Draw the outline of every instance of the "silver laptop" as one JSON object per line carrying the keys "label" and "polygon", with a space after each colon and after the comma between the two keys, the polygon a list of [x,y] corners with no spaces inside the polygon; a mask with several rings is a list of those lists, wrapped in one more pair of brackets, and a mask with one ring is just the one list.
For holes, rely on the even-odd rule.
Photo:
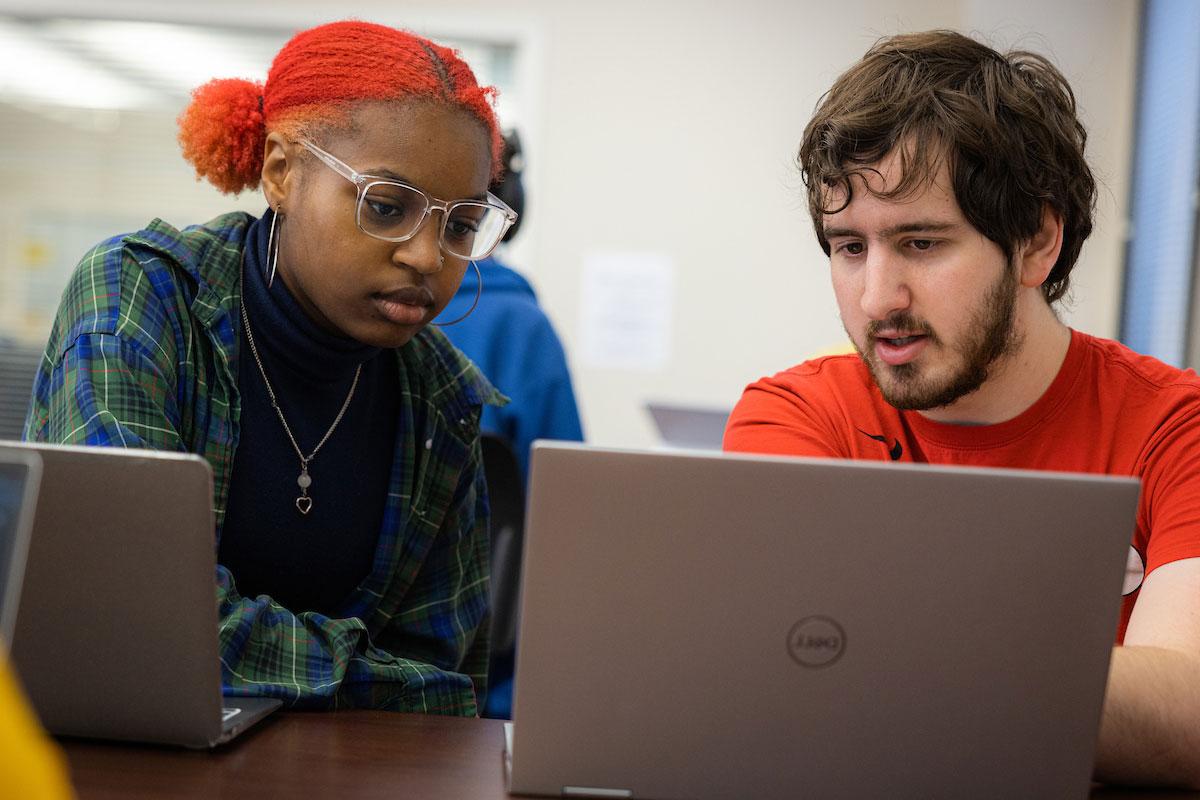
{"label": "silver laptop", "polygon": [[218,648],[212,479],[208,464],[198,456],[144,450],[16,444],[42,456],[43,473],[12,649],[16,670],[44,726],[55,734],[203,747],[224,743],[281,704],[277,699],[231,698],[223,704]]}
{"label": "silver laptop", "polygon": [[677,448],[721,450],[723,437],[730,410],[681,405],[669,403],[649,401],[645,405],[664,444]]}
{"label": "silver laptop", "polygon": [[13,636],[24,573],[32,523],[34,517],[41,474],[41,459],[36,452],[0,447],[0,640],[0,646],[6,649]]}
{"label": "silver laptop", "polygon": [[678,452],[634,452],[542,443],[533,452],[512,729],[508,747],[510,791],[517,794],[705,800],[899,797],[1086,798],[1138,493],[1136,480],[1098,476]]}

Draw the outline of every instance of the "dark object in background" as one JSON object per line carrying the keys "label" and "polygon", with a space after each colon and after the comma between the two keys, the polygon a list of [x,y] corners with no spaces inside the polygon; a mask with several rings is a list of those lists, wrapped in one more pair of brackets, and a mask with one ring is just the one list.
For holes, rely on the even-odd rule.
{"label": "dark object in background", "polygon": [[507,242],[512,240],[521,226],[524,214],[525,194],[522,176],[524,161],[519,133],[514,130],[504,133],[504,148],[502,154],[502,174],[492,185],[489,190],[518,214],[517,220],[508,230],[502,241]]}
{"label": "dark object in background", "polygon": [[0,337],[0,439],[20,439],[30,402],[34,376],[42,356],[42,347],[27,345],[13,339]]}

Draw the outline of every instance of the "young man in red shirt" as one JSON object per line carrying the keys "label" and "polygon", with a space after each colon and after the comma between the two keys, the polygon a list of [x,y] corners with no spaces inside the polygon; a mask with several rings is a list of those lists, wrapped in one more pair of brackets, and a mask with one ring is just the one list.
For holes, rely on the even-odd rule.
{"label": "young man in red shirt", "polygon": [[1001,54],[956,32],[937,31],[883,39],[836,81],[805,130],[799,156],[818,239],[828,256],[839,313],[858,354],[817,358],[749,386],[731,417],[724,446],[733,451],[1136,475],[1143,481],[1131,562],[1100,734],[1095,775],[1106,782],[1200,786],[1200,377],[1063,325],[1052,307],[1067,291],[1070,272],[1092,227],[1095,184],[1083,154],[1086,137],[1067,81],[1046,59],[1024,52]]}

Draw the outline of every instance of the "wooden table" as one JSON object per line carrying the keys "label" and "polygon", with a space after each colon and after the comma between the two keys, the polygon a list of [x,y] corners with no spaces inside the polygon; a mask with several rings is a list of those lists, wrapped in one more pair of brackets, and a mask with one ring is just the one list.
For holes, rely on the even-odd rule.
{"label": "wooden table", "polygon": [[229,744],[209,752],[78,740],[61,740],[79,798],[161,799],[218,798],[411,798],[425,800],[506,800],[503,760],[503,723],[495,720],[468,719],[368,711],[328,713],[277,712]]}
{"label": "wooden table", "polygon": [[[278,712],[231,744],[210,752],[77,740],[62,740],[80,800],[107,798],[134,800],[141,798],[334,798],[418,798],[422,800],[506,800],[503,763],[503,723],[494,720],[466,719],[366,711],[326,713]],[[1168,800],[1200,798],[1200,793],[1139,791],[1098,788],[1091,793],[1094,800]]]}

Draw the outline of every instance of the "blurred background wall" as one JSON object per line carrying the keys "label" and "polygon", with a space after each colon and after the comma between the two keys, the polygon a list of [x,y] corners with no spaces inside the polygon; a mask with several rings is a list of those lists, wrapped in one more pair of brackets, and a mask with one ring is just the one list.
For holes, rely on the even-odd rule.
{"label": "blurred background wall", "polygon": [[[189,87],[211,77],[264,77],[272,55],[294,30],[349,15],[407,28],[460,47],[484,79],[500,86],[502,123],[519,128],[526,153],[527,219],[505,259],[533,281],[568,350],[589,442],[640,447],[657,441],[642,404],[651,399],[718,408],[732,407],[745,384],[822,351],[846,346],[821,253],[806,212],[794,153],[812,107],[834,78],[882,35],[941,26],[974,33],[999,48],[1020,47],[1048,54],[1071,80],[1087,127],[1092,164],[1101,182],[1096,230],[1083,253],[1064,318],[1073,326],[1104,337],[1117,335],[1128,204],[1139,7],[1133,0],[1006,0],[844,0],[840,2],[609,0],[603,3],[532,0],[437,2],[205,2],[0,0],[0,335],[41,343],[67,273],[90,243],[160,217],[181,227],[235,208],[261,212],[261,195],[227,198],[194,179],[176,146],[174,124]],[[57,49],[67,86],[52,98],[30,91],[48,69],[29,65]]]}

